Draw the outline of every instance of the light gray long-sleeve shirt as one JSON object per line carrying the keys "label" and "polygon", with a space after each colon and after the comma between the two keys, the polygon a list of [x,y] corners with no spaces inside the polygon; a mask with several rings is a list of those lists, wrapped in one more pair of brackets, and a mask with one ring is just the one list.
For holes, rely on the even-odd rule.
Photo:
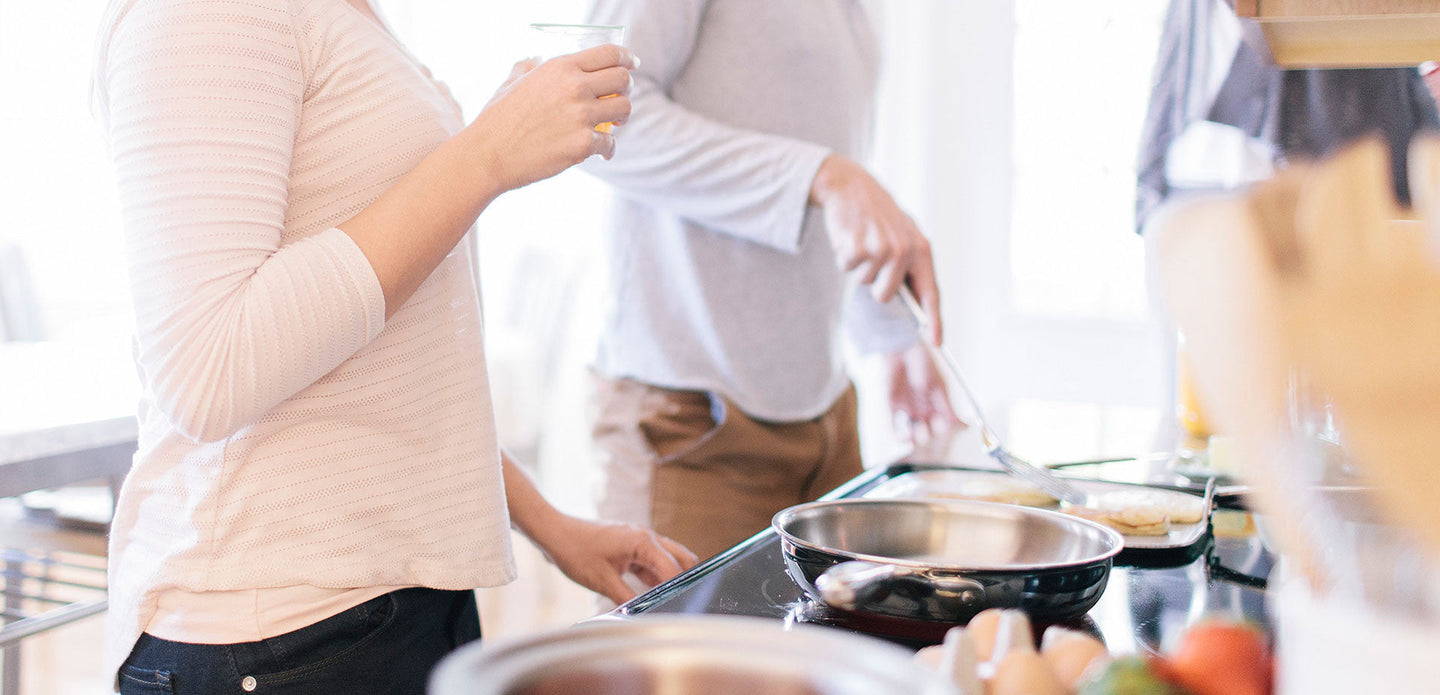
{"label": "light gray long-sleeve shirt", "polygon": [[634,77],[632,119],[616,131],[617,153],[611,161],[592,160],[585,168],[615,187],[607,240],[612,285],[596,368],[602,373],[670,388],[717,391],[753,417],[775,421],[807,420],[825,411],[847,387],[840,340],[842,322],[863,352],[894,351],[914,343],[913,330],[897,307],[880,305],[838,269],[820,209],[808,206],[809,191],[820,164],[832,152],[864,162],[872,136],[878,55],[873,27],[860,0],[594,0],[588,21],[627,26],[627,41],[642,62]]}

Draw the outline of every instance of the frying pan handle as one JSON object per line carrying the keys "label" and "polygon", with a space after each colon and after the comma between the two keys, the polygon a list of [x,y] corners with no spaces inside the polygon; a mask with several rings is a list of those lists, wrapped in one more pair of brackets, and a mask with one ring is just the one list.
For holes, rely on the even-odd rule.
{"label": "frying pan handle", "polygon": [[965,605],[982,606],[985,596],[985,588],[981,583],[964,577],[939,575],[920,569],[855,560],[837,564],[816,578],[815,585],[825,603],[840,608],[854,610],[893,594],[917,599],[938,595]]}

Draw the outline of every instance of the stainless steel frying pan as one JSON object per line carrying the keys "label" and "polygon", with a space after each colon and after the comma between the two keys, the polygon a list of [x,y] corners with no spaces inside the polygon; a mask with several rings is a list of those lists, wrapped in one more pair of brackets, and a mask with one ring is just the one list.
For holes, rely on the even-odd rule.
{"label": "stainless steel frying pan", "polygon": [[1097,602],[1105,589],[1113,558],[1123,547],[1123,536],[1108,527],[1058,512],[989,502],[855,499],[809,503],[791,507],[777,514],[771,522],[781,538],[788,573],[806,593],[827,604],[842,609],[910,619],[963,623],[983,608],[1021,608],[1038,620],[1065,620],[1083,615]]}

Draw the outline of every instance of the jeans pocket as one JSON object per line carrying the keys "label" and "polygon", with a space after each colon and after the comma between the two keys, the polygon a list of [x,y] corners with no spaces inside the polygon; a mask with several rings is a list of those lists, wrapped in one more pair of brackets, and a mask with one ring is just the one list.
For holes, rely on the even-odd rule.
{"label": "jeans pocket", "polygon": [[267,640],[272,652],[286,655],[283,662],[287,666],[282,670],[265,673],[243,674],[254,678],[258,685],[278,685],[309,679],[333,669],[342,668],[354,656],[379,638],[394,621],[398,612],[397,600],[393,592],[351,608],[343,613],[306,628]]}
{"label": "jeans pocket", "polygon": [[173,694],[172,672],[164,669],[146,669],[126,664],[121,667],[119,674],[120,695],[142,695]]}

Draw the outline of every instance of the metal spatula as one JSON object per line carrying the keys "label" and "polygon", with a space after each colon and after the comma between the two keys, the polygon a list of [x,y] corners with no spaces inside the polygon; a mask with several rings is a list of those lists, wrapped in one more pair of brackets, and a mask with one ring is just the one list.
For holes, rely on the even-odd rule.
{"label": "metal spatula", "polygon": [[1010,453],[1003,447],[999,438],[987,423],[977,398],[971,390],[952,354],[943,346],[929,345],[929,318],[908,286],[901,285],[900,296],[915,320],[922,340],[939,358],[941,363],[967,400],[982,437],[982,442],[988,454],[1010,473],[1026,481],[1052,496],[1070,504],[1084,506],[1090,497],[1069,482],[1055,476],[1047,469],[1030,463]]}

